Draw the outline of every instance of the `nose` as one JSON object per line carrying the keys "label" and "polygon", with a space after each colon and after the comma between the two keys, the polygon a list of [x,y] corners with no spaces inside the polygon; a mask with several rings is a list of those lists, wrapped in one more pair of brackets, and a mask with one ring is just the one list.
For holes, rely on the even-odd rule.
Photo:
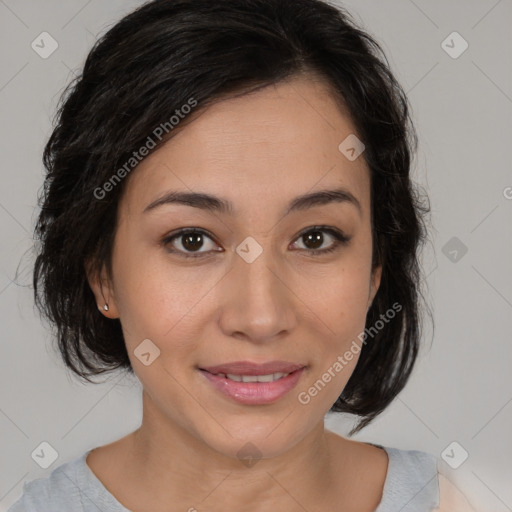
{"label": "nose", "polygon": [[270,249],[263,251],[251,264],[235,253],[232,269],[222,282],[221,296],[220,326],[225,335],[257,343],[265,343],[292,332],[298,323],[296,315],[300,308],[300,300],[292,289],[290,273],[286,271],[285,266],[279,264]]}

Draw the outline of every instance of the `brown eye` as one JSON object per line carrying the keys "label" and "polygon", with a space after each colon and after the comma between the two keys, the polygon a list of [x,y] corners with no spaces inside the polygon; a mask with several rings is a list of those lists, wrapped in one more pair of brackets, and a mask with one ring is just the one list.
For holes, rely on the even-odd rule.
{"label": "brown eye", "polygon": [[[348,243],[350,238],[345,236],[343,233],[333,228],[329,228],[320,226],[317,226],[304,231],[300,234],[297,240],[302,240],[302,242],[305,246],[305,249],[299,249],[307,251],[313,255],[319,255],[329,253]],[[321,249],[322,245],[326,242],[325,237],[325,233],[334,240],[327,248]]]}
{"label": "brown eye", "polygon": [[196,251],[202,247],[203,243],[202,239],[203,235],[198,233],[190,233],[192,234],[181,235],[182,246],[188,251]]}
{"label": "brown eye", "polygon": [[324,235],[322,231],[311,231],[306,234],[302,235],[302,239],[308,249],[316,250],[322,246],[324,239]]}
{"label": "brown eye", "polygon": [[185,257],[200,257],[206,255],[216,249],[208,249],[204,251],[201,251],[205,244],[205,239],[213,240],[205,231],[196,229],[184,229],[172,235],[167,237],[163,241],[164,246],[166,246],[171,253],[180,253]]}

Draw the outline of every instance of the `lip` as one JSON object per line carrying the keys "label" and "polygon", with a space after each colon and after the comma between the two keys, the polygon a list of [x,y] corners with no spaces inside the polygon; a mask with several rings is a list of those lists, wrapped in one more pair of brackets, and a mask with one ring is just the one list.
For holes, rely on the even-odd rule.
{"label": "lip", "polygon": [[[264,364],[256,364],[245,362],[232,363],[206,368],[199,368],[200,372],[215,389],[238,403],[249,405],[261,405],[274,403],[283,397],[295,387],[300,379],[305,369],[305,365],[300,365],[278,361]],[[220,375],[216,375],[211,372],[241,375],[263,375],[281,372],[290,374],[273,382],[237,382]]]}
{"label": "lip", "polygon": [[305,364],[299,364],[282,361],[272,361],[265,363],[254,363],[247,361],[237,361],[209,367],[199,368],[213,374],[225,373],[223,374],[247,375],[251,376],[264,375],[281,372],[284,373],[290,373],[305,367]]}

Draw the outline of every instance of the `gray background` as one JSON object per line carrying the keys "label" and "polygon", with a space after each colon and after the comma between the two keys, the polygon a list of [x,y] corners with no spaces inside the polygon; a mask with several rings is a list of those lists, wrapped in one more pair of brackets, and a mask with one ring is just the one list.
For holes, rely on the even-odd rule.
{"label": "gray background", "polygon": [[[456,1],[396,0],[390,1],[365,0],[345,2],[345,6],[382,45],[397,76],[408,93],[421,142],[414,175],[430,194],[432,209],[431,243],[424,251],[423,259],[436,330],[427,329],[418,365],[407,387],[383,415],[355,438],[400,448],[425,450],[438,456],[444,469],[475,506],[494,511],[512,511],[512,378],[510,368],[512,357],[511,329],[512,305],[512,177],[509,151],[512,131],[512,2],[508,0]],[[52,347],[51,333],[40,321],[33,307],[30,282],[33,255],[30,249],[37,194],[42,184],[41,154],[60,93],[82,64],[96,36],[142,2],[114,0],[103,2],[96,0],[48,1],[0,0],[1,54],[0,88],[2,159],[0,203],[0,318],[2,339],[0,365],[0,512],[19,497],[23,482],[46,476],[56,467],[89,449],[112,441],[138,428],[141,417],[140,383],[117,375],[98,386],[80,384],[65,370]],[[56,449],[60,457],[47,469],[39,468],[30,455],[45,440]],[[49,32],[60,46],[51,56],[43,60],[30,46],[43,30]],[[450,57],[440,44],[455,30],[469,43],[469,48],[457,58]],[[327,427],[345,435],[353,421],[349,418],[327,416]],[[450,469],[442,454],[455,461],[461,458],[464,449],[470,456],[458,469]],[[443,451],[455,440],[458,444],[454,450]],[[461,42],[447,40],[456,51]],[[462,256],[461,244],[468,248]]]}

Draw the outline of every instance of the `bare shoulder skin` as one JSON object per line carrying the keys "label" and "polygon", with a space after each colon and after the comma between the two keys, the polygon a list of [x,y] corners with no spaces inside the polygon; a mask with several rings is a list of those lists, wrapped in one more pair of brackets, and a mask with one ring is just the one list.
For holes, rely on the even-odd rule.
{"label": "bare shoulder skin", "polygon": [[435,509],[438,512],[477,512],[470,504],[464,495],[446,476],[439,474],[440,504],[439,508]]}

